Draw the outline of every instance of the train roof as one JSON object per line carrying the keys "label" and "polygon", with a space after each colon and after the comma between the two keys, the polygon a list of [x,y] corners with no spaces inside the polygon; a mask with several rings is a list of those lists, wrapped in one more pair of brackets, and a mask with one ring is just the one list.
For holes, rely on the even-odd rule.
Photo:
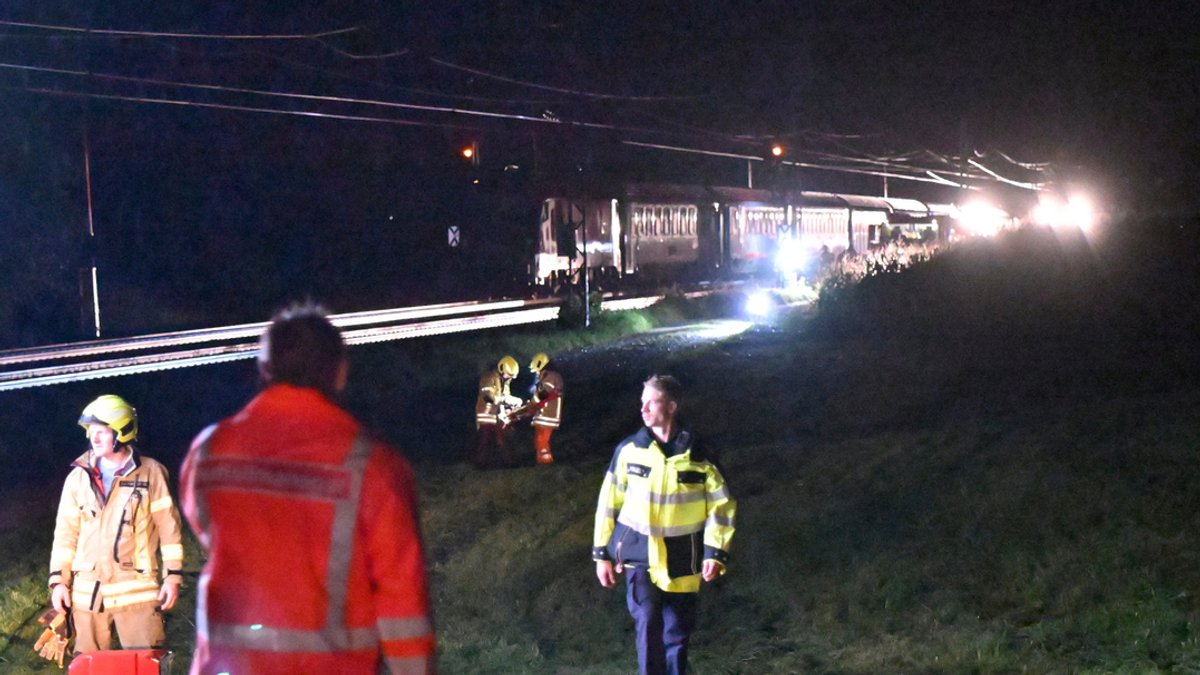
{"label": "train roof", "polygon": [[637,183],[626,186],[626,196],[631,199],[644,199],[686,201],[714,201],[771,202],[778,201],[778,194],[767,190],[726,186],[704,185],[655,184]]}

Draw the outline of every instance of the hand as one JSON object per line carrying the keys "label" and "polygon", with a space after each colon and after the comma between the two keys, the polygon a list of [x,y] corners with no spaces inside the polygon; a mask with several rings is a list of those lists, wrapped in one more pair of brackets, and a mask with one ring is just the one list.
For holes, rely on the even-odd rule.
{"label": "hand", "polygon": [[704,581],[711,582],[715,580],[720,576],[724,569],[724,566],[720,563],[711,559],[707,559],[703,561],[702,568],[702,577]]}
{"label": "hand", "polygon": [[40,656],[52,662],[56,662],[61,670],[63,666],[64,658],[71,638],[67,612],[54,609],[49,609],[38,618],[38,622],[46,627],[32,649]]}
{"label": "hand", "polygon": [[65,584],[59,583],[51,589],[51,603],[53,607],[61,612],[70,608],[70,590]]}
{"label": "hand", "polygon": [[505,401],[509,406],[514,407],[519,407],[523,404],[523,400],[521,398],[514,396],[506,397]]}
{"label": "hand", "polygon": [[612,562],[607,560],[598,560],[596,563],[596,575],[601,585],[605,588],[612,588],[616,583],[616,571]]}
{"label": "hand", "polygon": [[166,581],[163,585],[159,592],[158,599],[162,610],[170,610],[175,604],[178,598],[180,585],[180,582]]}

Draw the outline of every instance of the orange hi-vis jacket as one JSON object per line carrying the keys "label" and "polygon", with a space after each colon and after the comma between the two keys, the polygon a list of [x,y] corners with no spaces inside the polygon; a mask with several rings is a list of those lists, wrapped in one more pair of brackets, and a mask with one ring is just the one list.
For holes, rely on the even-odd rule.
{"label": "orange hi-vis jacket", "polygon": [[185,516],[210,554],[198,585],[197,636],[192,673],[308,673],[375,674],[382,664],[392,673],[428,673],[434,671],[435,641],[431,623],[412,469],[402,456],[368,436],[350,415],[313,389],[277,383],[261,393],[240,412],[201,433],[194,442],[181,472],[181,498]]}

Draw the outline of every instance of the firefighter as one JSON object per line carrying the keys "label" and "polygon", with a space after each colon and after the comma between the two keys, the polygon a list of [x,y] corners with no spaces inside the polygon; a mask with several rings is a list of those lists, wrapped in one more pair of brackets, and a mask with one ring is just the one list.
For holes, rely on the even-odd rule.
{"label": "firefighter", "polygon": [[537,464],[548,464],[554,461],[550,445],[551,436],[561,423],[562,410],[563,381],[560,374],[550,367],[550,357],[544,353],[538,353],[532,358],[529,367],[536,377],[532,393],[532,400],[539,407],[530,424],[533,428],[536,458]]}
{"label": "firefighter", "polygon": [[278,313],[260,339],[258,366],[264,389],[239,412],[199,433],[182,467],[181,498],[186,518],[209,555],[199,582],[193,674],[238,673],[273,674],[314,673],[371,674],[385,670],[394,673],[429,673],[434,669],[435,640],[431,622],[413,472],[404,457],[373,437],[336,402],[348,379],[343,338],[318,306],[296,305]]}
{"label": "firefighter", "polygon": [[519,397],[512,395],[510,390],[512,382],[519,372],[519,365],[513,356],[505,355],[498,362],[495,368],[487,370],[480,378],[475,410],[477,427],[477,444],[473,458],[473,463],[481,467],[487,464],[493,447],[497,450],[501,460],[507,464],[511,462],[507,439],[508,434],[506,414],[511,410],[521,406],[523,402]]}
{"label": "firefighter", "polygon": [[597,578],[606,589],[615,586],[617,574],[625,572],[628,608],[634,620],[639,667],[641,674],[685,673],[690,635],[696,625],[698,593],[702,580],[710,583],[725,573],[737,506],[713,457],[675,420],[682,388],[677,380],[668,375],[656,375],[644,382],[640,411],[644,427],[618,444],[601,486],[595,519],[593,550]]}
{"label": "firefighter", "polygon": [[[161,610],[169,610],[177,601],[182,580],[183,551],[179,513],[169,491],[168,472],[162,464],[141,454],[133,444],[139,435],[136,409],[118,395],[103,395],[86,405],[78,420],[89,440],[90,449],[75,460],[64,485],[58,509],[50,565],[51,602],[57,611],[72,610],[76,634],[75,653],[112,649],[114,624],[123,649],[149,649],[161,647],[165,639]],[[162,557],[162,582],[160,586],[156,553]]]}

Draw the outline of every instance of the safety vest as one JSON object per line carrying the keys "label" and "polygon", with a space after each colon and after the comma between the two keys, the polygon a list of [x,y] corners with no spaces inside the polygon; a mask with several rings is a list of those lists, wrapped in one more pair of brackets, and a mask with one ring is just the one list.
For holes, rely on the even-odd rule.
{"label": "safety vest", "polygon": [[671,592],[696,592],[700,589],[702,560],[713,559],[723,566],[728,562],[730,544],[735,528],[736,503],[716,465],[694,446],[690,432],[682,431],[669,443],[660,443],[646,427],[617,445],[601,487],[595,516],[593,559],[645,565],[654,584],[663,590]]}
{"label": "safety vest", "polygon": [[546,368],[539,372],[534,394],[534,398],[539,401],[546,400],[552,393],[557,392],[557,396],[547,402],[545,406],[541,408],[531,420],[533,426],[552,428],[557,428],[561,425],[562,411],[563,381],[561,375],[555,371]]}
{"label": "safety vest", "polygon": [[382,663],[393,673],[424,673],[433,671],[435,642],[429,615],[427,589],[412,470],[402,456],[368,437],[354,419],[315,390],[282,384],[269,387],[236,415],[202,432],[193,443],[181,473],[183,512],[209,554],[198,588],[197,637],[192,673],[375,673]]}
{"label": "safety vest", "polygon": [[477,425],[495,425],[499,423],[497,417],[501,409],[501,401],[511,395],[510,389],[511,381],[502,377],[498,371],[490,370],[482,375],[479,382],[479,390],[475,409]]}
{"label": "safety vest", "polygon": [[76,459],[65,482],[58,509],[50,565],[50,586],[65,582],[71,589],[71,603],[75,608],[92,611],[117,611],[158,602],[159,589],[157,554],[162,556],[164,576],[181,574],[183,562],[182,529],[179,515],[169,490],[168,474],[163,464],[135,453],[114,477],[109,493],[105,495],[100,473],[89,451]]}

